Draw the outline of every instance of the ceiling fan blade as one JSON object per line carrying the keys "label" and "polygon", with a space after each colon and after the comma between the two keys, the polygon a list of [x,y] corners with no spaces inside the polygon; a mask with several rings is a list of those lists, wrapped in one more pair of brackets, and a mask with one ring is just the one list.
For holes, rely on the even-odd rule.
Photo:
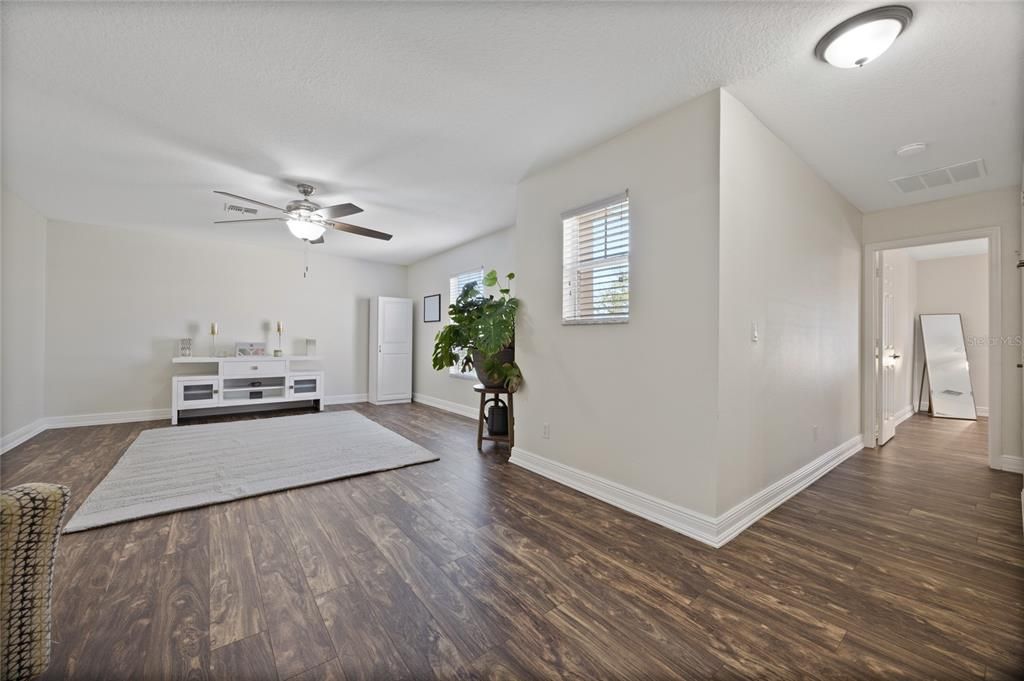
{"label": "ceiling fan blade", "polygon": [[266,222],[270,221],[277,222],[284,221],[284,218],[274,217],[276,218],[265,218],[245,219],[214,221],[214,224],[245,223],[260,222]]}
{"label": "ceiling fan blade", "polygon": [[331,220],[344,217],[362,212],[363,209],[351,203],[345,203],[332,206],[323,207],[313,213],[319,215],[326,219]]}
{"label": "ceiling fan blade", "polygon": [[311,240],[307,243],[314,244],[321,244],[325,243],[325,241],[323,235],[314,240]]}
{"label": "ceiling fan blade", "polygon": [[234,198],[282,212],[285,212],[284,209],[259,201],[241,196],[218,190],[214,190],[214,193]]}
{"label": "ceiling fan blade", "polygon": [[331,220],[329,224],[336,230],[354,234],[378,239],[388,241],[392,239],[392,235],[367,228]]}

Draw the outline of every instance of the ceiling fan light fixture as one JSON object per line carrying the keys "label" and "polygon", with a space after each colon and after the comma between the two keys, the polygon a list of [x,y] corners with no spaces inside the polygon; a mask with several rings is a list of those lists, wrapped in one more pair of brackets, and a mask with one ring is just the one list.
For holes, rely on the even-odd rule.
{"label": "ceiling fan light fixture", "polygon": [[907,27],[913,16],[912,10],[908,7],[900,5],[891,5],[872,9],[850,18],[833,28],[820,40],[815,48],[815,55],[820,59],[838,68],[857,68],[871,62],[887,50]]}
{"label": "ceiling fan light fixture", "polygon": [[298,238],[310,241],[318,239],[325,231],[325,227],[319,224],[307,220],[295,219],[288,219],[286,222],[288,228],[292,235]]}

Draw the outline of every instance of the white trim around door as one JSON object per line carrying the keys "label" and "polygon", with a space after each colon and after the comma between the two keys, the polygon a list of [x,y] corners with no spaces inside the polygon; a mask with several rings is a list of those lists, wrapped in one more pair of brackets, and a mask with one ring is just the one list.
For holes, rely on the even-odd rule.
{"label": "white trim around door", "polygon": [[[875,348],[876,331],[880,326],[880,314],[874,288],[876,252],[916,246],[983,238],[988,239],[989,275],[989,337],[1000,338],[1004,336],[1002,322],[1002,292],[1000,227],[992,226],[895,240],[866,243],[863,247],[862,268],[862,298],[865,302],[861,326],[863,443],[865,447],[876,447],[877,404]],[[990,469],[1004,470],[1004,458],[1002,454],[1002,348],[989,363],[989,394],[988,456]]]}

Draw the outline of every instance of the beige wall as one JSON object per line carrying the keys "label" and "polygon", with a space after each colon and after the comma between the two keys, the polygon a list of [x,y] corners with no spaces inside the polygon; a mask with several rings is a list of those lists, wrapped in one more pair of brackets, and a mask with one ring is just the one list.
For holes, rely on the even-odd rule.
{"label": "beige wall", "polygon": [[[989,271],[987,254],[925,260],[916,263],[916,281],[917,287],[916,314],[961,313],[967,344],[967,353],[976,405],[983,413],[987,413],[989,405],[989,345],[983,341],[989,337]],[[926,394],[923,405],[929,404]],[[913,390],[920,390],[918,383]]]}
{"label": "beige wall", "polygon": [[[1016,253],[1021,247],[1021,220],[1020,189],[1015,187],[996,191],[984,192],[901,208],[866,214],[863,221],[863,242],[870,243],[941,234],[986,227],[999,227],[1002,277],[1001,294],[1002,336],[1015,337],[1021,335],[1021,286]],[[1002,409],[1001,430],[1002,452],[1004,456],[1019,457],[1021,453],[1021,371],[1016,367],[1022,348],[1012,344],[1004,344],[990,350],[990,361],[1000,361],[1002,381]]]}
{"label": "beige wall", "polygon": [[[860,434],[859,328],[861,251],[859,240],[861,214],[818,175],[728,92],[721,93],[721,184],[720,199],[718,389],[719,437],[717,513],[724,512],[815,459]],[[759,340],[752,342],[752,323],[757,323]]]}
{"label": "beige wall", "polygon": [[44,361],[47,225],[46,219],[16,195],[4,189],[2,204],[2,349],[2,411],[0,428],[4,437],[30,426],[44,415]]}
{"label": "beige wall", "polygon": [[208,324],[213,320],[220,324],[219,348],[228,349],[237,341],[268,341],[268,348],[276,347],[277,335],[270,332],[271,323],[280,319],[286,325],[285,351],[303,355],[305,337],[317,338],[319,354],[324,356],[325,386],[327,396],[366,395],[368,300],[371,295],[405,296],[406,268],[319,254],[311,249],[309,279],[303,279],[303,254],[229,242],[180,237],[175,235],[60,222],[49,223],[46,298],[46,415],[55,416],[165,408],[170,404],[171,358],[176,354],[179,337],[195,336],[194,355],[209,352]]}
{"label": "beige wall", "polygon": [[[517,330],[517,358],[527,380],[516,402],[517,448],[696,511],[713,513],[717,421],[718,143],[719,95],[714,91],[523,180],[519,186],[516,234],[517,294],[525,301]],[[561,325],[562,212],[629,189],[631,206],[631,314],[629,324],[586,326]],[[550,424],[550,438],[543,438],[543,425]]]}
{"label": "beige wall", "polygon": [[[431,365],[434,337],[447,321],[447,310],[449,303],[449,279],[457,274],[482,267],[486,270],[496,269],[500,275],[516,271],[514,230],[510,228],[496,232],[410,265],[408,269],[408,294],[414,301],[415,319],[414,323],[413,380],[414,399],[474,415],[478,406],[478,396],[472,389],[475,375],[465,374],[469,378],[452,376],[446,371],[435,371]],[[423,297],[441,293],[441,322],[424,323],[422,309]]]}

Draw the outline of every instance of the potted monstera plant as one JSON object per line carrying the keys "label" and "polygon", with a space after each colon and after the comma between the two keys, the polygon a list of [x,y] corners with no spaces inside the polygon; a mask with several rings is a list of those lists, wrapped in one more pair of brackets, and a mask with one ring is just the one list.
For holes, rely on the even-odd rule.
{"label": "potted monstera plant", "polygon": [[[480,290],[476,282],[467,283],[449,307],[450,322],[436,335],[432,363],[435,370],[444,370],[457,365],[462,372],[475,370],[479,380],[487,387],[504,387],[511,391],[517,390],[524,379],[514,359],[514,332],[519,300],[511,295],[511,282],[515,277],[514,273],[507,274],[505,285],[500,288],[496,271],[491,269],[483,278],[484,290]],[[486,289],[497,287],[498,295],[488,294]]]}

